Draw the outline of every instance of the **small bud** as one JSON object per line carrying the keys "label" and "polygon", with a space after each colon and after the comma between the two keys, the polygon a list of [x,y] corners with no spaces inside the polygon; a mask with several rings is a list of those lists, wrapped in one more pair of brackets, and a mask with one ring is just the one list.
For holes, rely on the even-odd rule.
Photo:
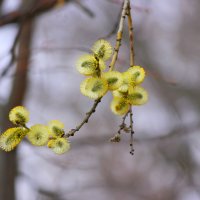
{"label": "small bud", "polygon": [[115,134],[117,135],[113,135],[115,136],[111,138],[110,141],[110,142],[117,143],[121,141],[121,138],[119,134]]}

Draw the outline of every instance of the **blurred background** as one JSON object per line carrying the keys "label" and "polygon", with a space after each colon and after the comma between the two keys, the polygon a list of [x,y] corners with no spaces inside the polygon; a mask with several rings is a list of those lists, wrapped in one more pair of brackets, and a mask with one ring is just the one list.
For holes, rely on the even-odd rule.
{"label": "blurred background", "polygon": [[[135,138],[134,146],[135,150],[134,156],[129,155],[129,135],[123,134],[122,141],[116,144],[110,143],[109,139],[117,132],[121,119],[111,113],[109,105],[112,98],[110,94],[105,97],[88,123],[71,140],[71,150],[63,155],[56,155],[45,147],[35,147],[26,142],[22,142],[16,150],[10,153],[0,152],[0,200],[84,200],[88,199],[109,200],[200,200],[200,95],[199,91],[200,77],[200,0],[131,0],[135,41],[135,56],[136,64],[144,67],[147,72],[147,77],[143,85],[149,92],[149,102],[141,107],[133,107]],[[107,38],[113,46],[115,42],[115,30],[119,17],[122,4],[121,0],[28,0],[0,0],[0,132],[5,131],[10,125],[8,121],[8,113],[11,108],[17,105],[25,105],[30,111],[31,115],[30,126],[36,123],[46,124],[49,120],[56,119],[63,121],[67,130],[73,128],[81,121],[94,102],[79,93],[79,84],[85,78],[76,71],[75,64],[78,57],[87,51],[98,38]],[[129,67],[129,43],[127,23],[124,28],[124,34],[116,69],[123,71]]]}

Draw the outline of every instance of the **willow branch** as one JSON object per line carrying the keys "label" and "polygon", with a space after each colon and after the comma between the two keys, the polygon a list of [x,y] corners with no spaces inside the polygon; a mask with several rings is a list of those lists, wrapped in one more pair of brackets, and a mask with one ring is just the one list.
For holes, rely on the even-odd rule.
{"label": "willow branch", "polygon": [[121,9],[117,17],[117,21],[115,23],[113,27],[109,33],[102,38],[107,39],[109,38],[115,34],[117,33],[118,26],[121,16]]}
{"label": "willow branch", "polygon": [[125,121],[129,113],[129,111],[123,116],[122,121],[122,122],[119,126],[118,134],[121,134],[121,131],[125,129],[126,127]]}
{"label": "willow branch", "polygon": [[114,50],[114,54],[113,55],[112,60],[109,66],[111,72],[114,68],[115,64],[118,57],[119,47],[120,49],[121,43],[123,32],[123,27],[126,16],[126,12],[128,7],[128,2],[129,2],[128,0],[124,0],[123,8],[122,11],[120,20],[119,25],[118,31],[117,33],[116,42]]}
{"label": "willow branch", "polygon": [[88,123],[89,119],[91,116],[96,110],[96,108],[101,101],[102,98],[98,98],[100,99],[95,100],[93,105],[89,112],[87,112],[85,117],[82,122],[78,125],[77,125],[75,129],[71,129],[65,136],[65,137],[69,137],[74,136],[76,132],[78,132],[85,123]]}
{"label": "willow branch", "polygon": [[92,18],[96,16],[95,15],[94,12],[84,5],[83,4],[80,0],[73,0],[72,2],[77,4],[88,16]]}
{"label": "willow branch", "polygon": [[0,81],[2,77],[5,76],[14,63],[16,59],[15,51],[17,46],[18,42],[21,32],[22,27],[22,23],[20,23],[19,26],[18,30],[16,35],[12,46],[10,50],[11,58],[9,62],[6,66],[3,71],[0,75]]}
{"label": "willow branch", "polygon": [[134,66],[134,38],[133,29],[132,20],[131,11],[130,0],[128,0],[127,14],[128,18],[128,27],[129,31],[130,47],[130,66]]}
{"label": "willow branch", "polygon": [[[11,12],[0,17],[0,26],[2,26],[13,23],[17,23],[17,22],[21,21],[21,19],[27,18],[31,18],[44,12],[49,10],[55,6],[57,4],[58,0],[41,0],[37,2],[37,3],[34,7],[27,9],[29,10],[23,11],[19,10]],[[69,2],[71,0],[65,0],[65,2]]]}
{"label": "willow branch", "polygon": [[[125,20],[127,8],[128,8],[128,0],[124,0],[123,9],[122,7],[122,12],[119,24],[119,29],[118,29],[116,42],[115,51],[113,55],[111,63],[109,67],[110,67],[110,70],[112,70],[114,66],[118,56],[118,52],[121,44],[122,35],[123,31],[123,25]],[[65,134],[65,138],[66,136],[67,138],[75,135],[76,131],[77,133],[85,123],[88,123],[88,121],[92,114],[95,112],[96,108],[100,102],[102,98],[102,97],[96,100],[95,100],[93,105],[89,112],[87,112],[85,117],[81,123],[77,126],[76,127],[75,129],[71,129],[68,133]]]}
{"label": "willow branch", "polygon": [[133,141],[134,141],[133,136],[134,132],[133,127],[133,116],[132,109],[131,107],[129,111],[130,115],[130,131],[131,135],[130,140],[130,149],[131,147],[130,154],[133,155],[134,154]]}

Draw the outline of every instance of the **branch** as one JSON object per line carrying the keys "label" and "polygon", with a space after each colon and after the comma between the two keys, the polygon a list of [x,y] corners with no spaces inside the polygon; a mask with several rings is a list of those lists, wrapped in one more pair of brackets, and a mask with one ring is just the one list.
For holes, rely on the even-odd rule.
{"label": "branch", "polygon": [[[118,56],[118,53],[121,43],[123,28],[124,21],[126,16],[126,12],[128,5],[128,0],[124,0],[124,2],[121,16],[119,24],[119,28],[118,30],[116,42],[115,51],[113,55],[111,63],[109,67],[110,67],[110,70],[113,70],[114,66]],[[87,123],[92,114],[95,112],[96,108],[100,102],[102,98],[102,97],[94,101],[94,103],[92,107],[88,113],[86,113],[86,117],[83,120],[75,129],[71,129],[66,135],[65,133],[65,137],[67,137],[67,138],[75,135],[75,133],[79,131],[84,124]]]}
{"label": "branch", "polygon": [[118,131],[118,135],[119,133],[120,135],[122,130],[127,131],[127,127],[125,123],[125,121],[129,113],[129,110],[123,117],[122,119],[122,123],[118,126],[120,127]]}
{"label": "branch", "polygon": [[13,65],[15,60],[16,60],[15,50],[16,50],[17,45],[21,32],[22,27],[22,23],[20,23],[19,26],[19,28],[16,35],[12,46],[10,50],[11,58],[9,62],[6,66],[2,73],[0,75],[0,81],[1,79],[1,78],[7,74],[9,70],[12,66]]}
{"label": "branch", "polygon": [[123,8],[122,11],[120,20],[119,25],[119,26],[116,39],[115,51],[113,55],[112,60],[109,66],[111,72],[113,70],[118,57],[119,47],[120,49],[121,43],[123,32],[123,27],[126,15],[126,11],[128,6],[128,0],[124,0]]}
{"label": "branch", "polygon": [[76,132],[78,132],[85,123],[88,123],[88,121],[92,114],[95,112],[96,108],[101,101],[102,98],[98,98],[100,99],[95,100],[93,105],[89,112],[86,113],[86,116],[83,120],[75,129],[72,129],[64,136],[68,138],[69,137],[74,136]]}
{"label": "branch", "polygon": [[134,38],[133,29],[132,20],[131,11],[130,0],[128,0],[127,14],[128,18],[128,27],[129,31],[130,47],[130,66],[134,66]]}
{"label": "branch", "polygon": [[112,29],[108,34],[103,37],[105,39],[109,38],[117,32],[118,25],[121,17],[121,10],[120,13],[118,15],[117,20],[114,25]]}
{"label": "branch", "polygon": [[129,132],[129,129],[126,124],[125,121],[129,113],[129,111],[123,116],[121,124],[119,126],[119,130],[118,128],[117,134],[114,135],[110,140],[110,142],[120,142],[121,140],[121,135],[120,137],[122,130],[126,132]]}
{"label": "branch", "polygon": [[[19,56],[22,58],[18,60],[16,68],[16,74],[19,72],[23,71],[23,73],[19,75],[16,75],[13,81],[11,93],[9,99],[7,103],[4,107],[4,111],[3,115],[8,117],[8,114],[11,108],[16,107],[14,106],[23,104],[23,100],[25,95],[27,84],[27,73],[29,65],[30,51],[29,51],[31,43],[32,33],[32,20],[26,20],[22,25],[21,35],[20,33]],[[15,182],[16,170],[17,166],[16,151],[12,151],[8,156],[5,152],[0,152],[0,164],[1,162],[0,170],[1,174],[0,179],[0,199],[15,200]],[[2,129],[4,129],[8,128],[9,124],[8,120],[4,117],[1,123],[3,125]],[[26,5],[26,2],[31,2],[29,1],[24,1]],[[22,54],[23,56],[20,55]]]}
{"label": "branch", "polygon": [[93,18],[95,15],[93,11],[88,8],[84,5],[82,3],[80,0],[74,0],[73,3],[77,4],[89,17]]}
{"label": "branch", "polygon": [[132,109],[131,107],[129,111],[130,115],[130,131],[131,135],[130,140],[130,149],[131,147],[130,154],[133,155],[134,154],[133,141],[134,141],[133,138],[134,131],[133,128],[133,116]]}
{"label": "branch", "polygon": [[[8,24],[20,22],[22,19],[27,18],[31,18],[44,12],[49,10],[55,6],[57,4],[58,0],[41,0],[36,2],[38,3],[32,8],[27,9],[26,11],[22,11],[20,10],[11,12],[5,15],[0,17],[0,26],[3,26]],[[69,0],[65,0],[65,2],[69,2]]]}

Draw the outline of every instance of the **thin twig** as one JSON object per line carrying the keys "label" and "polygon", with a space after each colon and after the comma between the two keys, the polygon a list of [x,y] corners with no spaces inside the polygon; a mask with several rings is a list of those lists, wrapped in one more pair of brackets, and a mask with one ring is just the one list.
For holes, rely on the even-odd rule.
{"label": "thin twig", "polygon": [[76,0],[72,1],[72,2],[77,4],[89,17],[93,18],[95,16],[94,12],[84,5],[83,4],[80,0]]}
{"label": "thin twig", "polygon": [[116,44],[114,49],[114,53],[112,59],[112,60],[109,66],[111,72],[113,70],[118,57],[119,47],[120,49],[122,37],[123,31],[123,27],[126,16],[126,13],[128,5],[128,0],[124,0],[123,8],[122,11],[120,20],[119,25],[119,26],[116,39]]}
{"label": "thin twig", "polygon": [[[130,0],[128,0],[127,14],[128,18],[128,24],[129,34],[130,50],[130,68],[132,65],[133,67],[135,63],[134,62],[134,38],[133,29],[132,20],[131,11]],[[129,111],[130,115],[130,154],[133,155],[134,155],[134,151],[133,142],[134,141],[133,136],[134,132],[133,127],[133,115],[131,106]]]}
{"label": "thin twig", "polygon": [[125,121],[129,113],[129,111],[123,116],[121,124],[119,126],[119,130],[118,128],[117,134],[115,134],[111,139],[110,137],[110,142],[114,142],[114,143],[122,141],[121,140],[121,135],[120,137],[122,130],[126,132],[129,132],[129,129],[126,124]]}
{"label": "thin twig", "polygon": [[[111,71],[113,69],[118,56],[118,53],[121,43],[123,28],[124,21],[126,16],[126,12],[128,5],[128,0],[124,0],[124,2],[121,16],[119,24],[119,29],[118,29],[116,42],[115,51],[112,57],[112,60],[110,66],[109,65]],[[96,108],[100,102],[102,98],[102,97],[96,100],[95,100],[93,105],[89,112],[86,113],[86,116],[83,120],[75,129],[71,129],[68,133],[65,134],[65,138],[66,136],[67,138],[75,135],[75,133],[79,131],[84,124],[87,123],[91,115],[95,112]]]}
{"label": "thin twig", "polygon": [[97,105],[100,103],[102,98],[98,98],[100,99],[95,100],[93,105],[89,112],[87,112],[85,117],[79,125],[77,125],[75,129],[72,129],[64,136],[68,138],[69,137],[74,136],[76,132],[78,132],[85,123],[88,123],[88,121],[91,116],[96,110]]}
{"label": "thin twig", "polygon": [[1,79],[1,78],[7,74],[9,70],[12,66],[14,63],[16,59],[15,51],[18,43],[19,38],[21,33],[22,27],[22,23],[20,23],[19,26],[18,30],[16,35],[12,46],[10,50],[11,58],[9,62],[6,66],[3,71],[0,75],[0,81]]}
{"label": "thin twig", "polygon": [[119,126],[118,134],[121,134],[121,131],[126,128],[126,126],[125,121],[129,113],[129,111],[123,116],[122,121],[122,122]]}
{"label": "thin twig", "polygon": [[[35,6],[30,8],[25,11],[22,12],[21,10],[14,11],[9,13],[2,16],[0,16],[0,26],[3,26],[12,23],[16,23],[20,21],[22,20],[20,19],[31,18],[37,16],[40,14],[44,13],[44,12],[49,10],[55,6],[57,4],[58,0],[40,0],[39,2],[38,0]],[[66,3],[70,2],[70,0],[65,0]]]}
{"label": "thin twig", "polygon": [[133,140],[134,142],[133,136],[134,132],[133,127],[133,116],[132,109],[131,107],[129,111],[130,115],[130,131],[131,135],[130,140],[130,154],[133,155],[134,153]]}
{"label": "thin twig", "polygon": [[114,25],[112,29],[108,34],[103,37],[105,39],[107,39],[114,35],[117,31],[118,26],[120,18],[121,18],[121,10],[123,9],[121,9],[118,15],[117,20]]}
{"label": "thin twig", "polygon": [[132,20],[131,11],[130,0],[128,0],[127,14],[128,18],[128,27],[129,31],[130,47],[130,66],[134,66],[134,38],[133,29]]}

